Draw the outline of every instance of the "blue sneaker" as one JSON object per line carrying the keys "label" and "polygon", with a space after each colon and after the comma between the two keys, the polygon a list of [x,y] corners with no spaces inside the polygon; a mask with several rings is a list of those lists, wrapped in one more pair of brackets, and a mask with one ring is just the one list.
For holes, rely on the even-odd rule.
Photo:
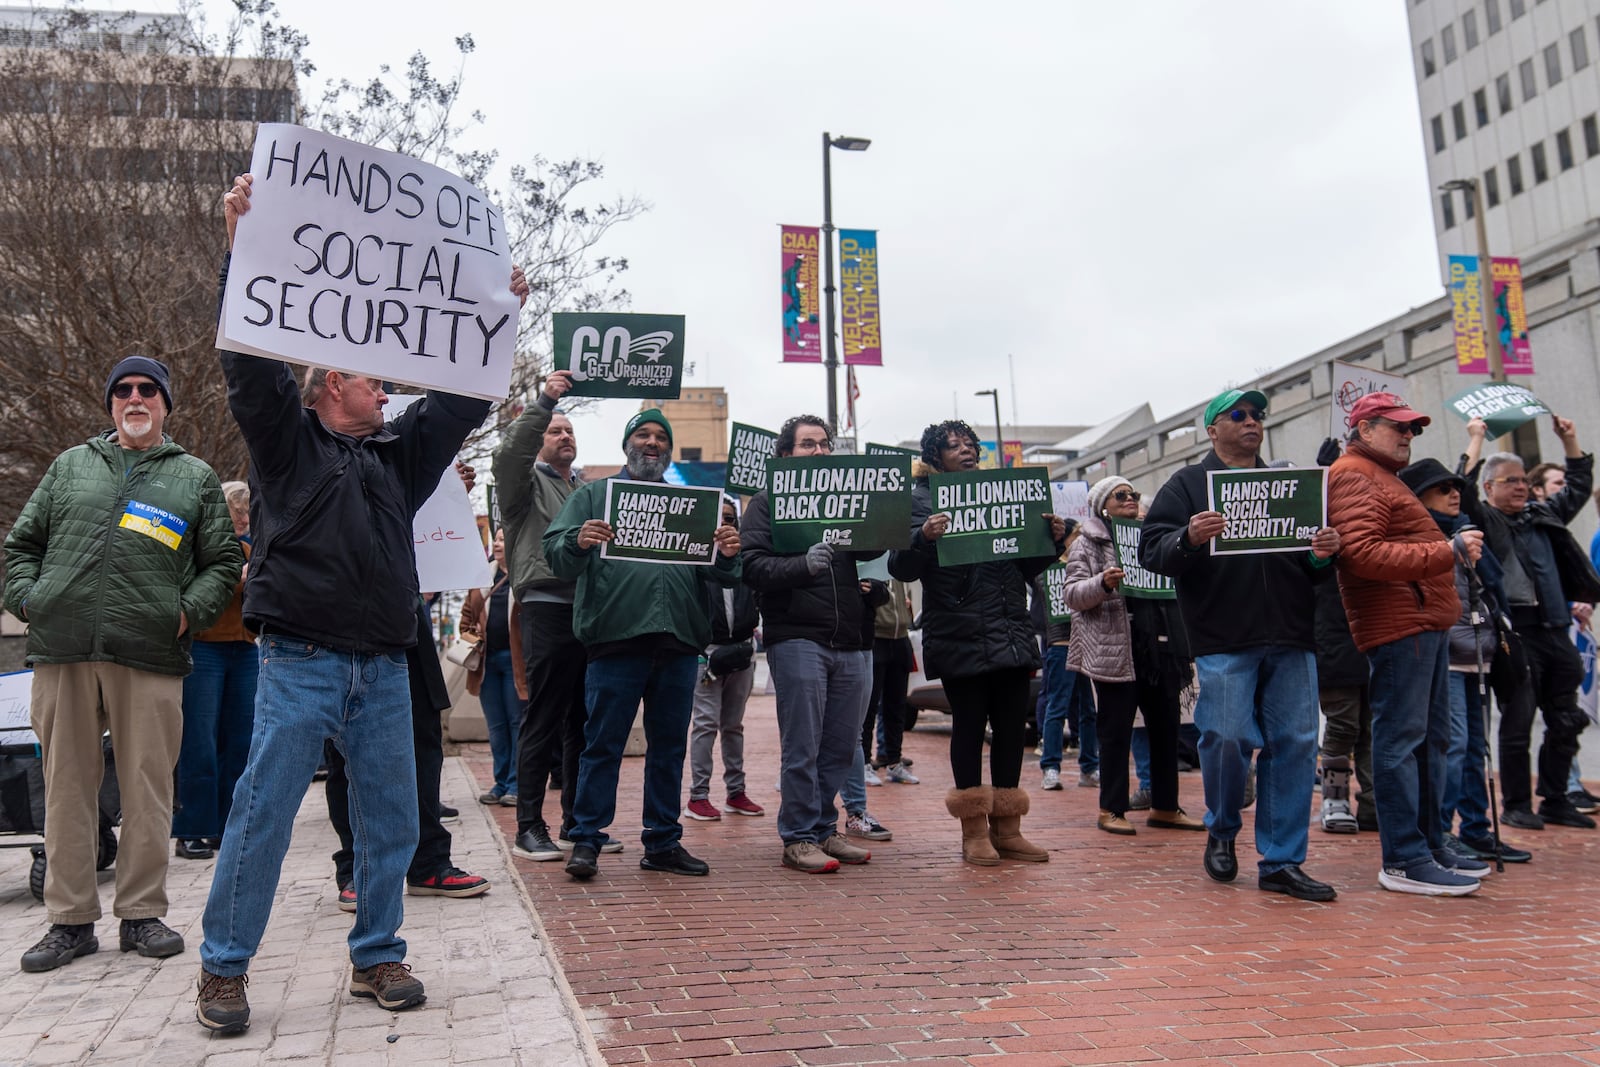
{"label": "blue sneaker", "polygon": [[1447,870],[1453,870],[1457,873],[1480,879],[1489,875],[1493,869],[1491,865],[1471,853],[1452,836],[1446,836],[1443,846],[1433,854],[1438,865]]}
{"label": "blue sneaker", "polygon": [[1383,867],[1378,881],[1381,887],[1391,891],[1418,895],[1439,896],[1464,896],[1476,891],[1480,884],[1477,878],[1442,867],[1431,858],[1403,867]]}

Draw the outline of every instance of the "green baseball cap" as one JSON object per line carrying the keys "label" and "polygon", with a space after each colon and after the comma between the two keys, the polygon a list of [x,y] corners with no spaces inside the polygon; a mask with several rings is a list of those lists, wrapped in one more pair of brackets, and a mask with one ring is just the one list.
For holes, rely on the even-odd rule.
{"label": "green baseball cap", "polygon": [[1224,392],[1213,399],[1206,407],[1204,413],[1204,426],[1210,426],[1223,414],[1240,404],[1247,401],[1253,404],[1264,413],[1267,409],[1268,401],[1264,393],[1256,390],[1248,390],[1233,389]]}

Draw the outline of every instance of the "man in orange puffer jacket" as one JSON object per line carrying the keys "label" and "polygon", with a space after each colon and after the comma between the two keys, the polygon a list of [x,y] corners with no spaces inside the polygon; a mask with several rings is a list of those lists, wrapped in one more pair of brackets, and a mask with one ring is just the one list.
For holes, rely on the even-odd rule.
{"label": "man in orange puffer jacket", "polygon": [[1348,417],[1350,432],[1347,452],[1329,469],[1328,520],[1342,535],[1337,574],[1355,645],[1371,662],[1373,772],[1382,856],[1381,886],[1392,891],[1435,896],[1458,896],[1474,892],[1490,866],[1446,849],[1437,819],[1432,816],[1443,790],[1449,732],[1448,631],[1461,612],[1453,576],[1457,560],[1475,561],[1481,553],[1482,531],[1467,529],[1450,541],[1395,472],[1411,461],[1411,442],[1430,421],[1392,393],[1374,393],[1358,401]]}

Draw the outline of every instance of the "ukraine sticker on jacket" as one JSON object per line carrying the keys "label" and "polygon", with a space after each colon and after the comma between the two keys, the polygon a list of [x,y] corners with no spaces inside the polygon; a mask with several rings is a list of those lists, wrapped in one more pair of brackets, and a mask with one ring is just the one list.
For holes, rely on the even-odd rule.
{"label": "ukraine sticker on jacket", "polygon": [[1210,542],[1212,555],[1307,551],[1316,532],[1327,524],[1325,468],[1315,466],[1302,468],[1285,467],[1208,470],[1208,502],[1211,509],[1222,513],[1227,523],[1222,533]]}
{"label": "ukraine sticker on jacket", "polygon": [[173,550],[178,549],[188,529],[188,521],[163,509],[137,501],[130,500],[118,525],[152,538]]}
{"label": "ukraine sticker on jacket", "polygon": [[613,540],[601,544],[601,558],[656,564],[709,565],[715,562],[715,532],[720,520],[721,492],[716,489],[678,486],[664,483],[610,479],[606,485],[605,519],[613,531]]}
{"label": "ukraine sticker on jacket", "polygon": [[936,543],[939,565],[945,566],[1055,555],[1056,551],[1046,516],[1052,513],[1052,494],[1045,467],[1014,467],[1010,468],[934,473],[930,478],[933,512],[950,514],[950,525]]}

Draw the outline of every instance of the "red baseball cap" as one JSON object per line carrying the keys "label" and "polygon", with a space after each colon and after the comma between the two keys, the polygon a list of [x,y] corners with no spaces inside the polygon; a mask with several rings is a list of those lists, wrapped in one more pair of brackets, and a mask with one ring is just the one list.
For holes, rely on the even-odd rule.
{"label": "red baseball cap", "polygon": [[1347,418],[1347,426],[1354,427],[1362,421],[1380,417],[1399,423],[1419,422],[1425,426],[1431,423],[1431,417],[1411,409],[1401,397],[1388,392],[1374,392],[1363,397],[1355,403]]}

